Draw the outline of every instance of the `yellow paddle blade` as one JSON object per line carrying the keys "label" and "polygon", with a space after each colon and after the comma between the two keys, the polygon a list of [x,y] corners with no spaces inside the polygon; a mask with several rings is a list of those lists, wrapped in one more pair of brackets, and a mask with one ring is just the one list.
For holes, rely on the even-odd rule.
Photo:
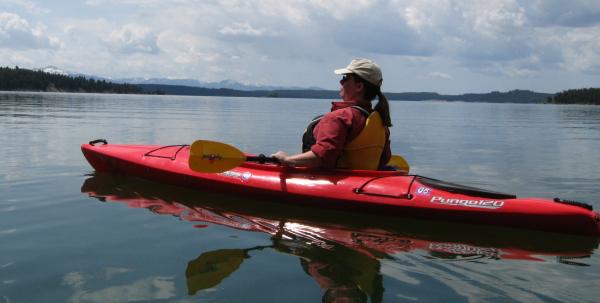
{"label": "yellow paddle blade", "polygon": [[397,170],[401,171],[405,171],[407,174],[410,170],[410,167],[408,163],[402,156],[396,155],[392,155],[387,165],[393,167]]}
{"label": "yellow paddle blade", "polygon": [[201,140],[196,140],[191,146],[189,159],[188,163],[190,168],[195,171],[202,172],[215,173],[227,171],[240,165],[246,161],[246,156],[241,151],[234,147],[223,143],[213,141]]}
{"label": "yellow paddle blade", "polygon": [[221,249],[219,250],[206,252],[201,255],[195,260],[189,262],[186,271],[186,276],[188,292],[189,295],[193,295],[200,290],[211,288],[217,285],[234,271],[238,269],[246,257],[246,255],[244,251],[240,249]]}

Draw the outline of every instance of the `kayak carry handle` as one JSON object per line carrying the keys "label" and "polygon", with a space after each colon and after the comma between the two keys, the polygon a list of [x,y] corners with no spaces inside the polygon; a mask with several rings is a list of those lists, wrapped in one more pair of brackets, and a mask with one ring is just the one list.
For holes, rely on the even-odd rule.
{"label": "kayak carry handle", "polygon": [[97,140],[93,140],[89,142],[90,145],[95,146],[95,144],[99,143],[103,143],[103,145],[109,144],[108,143],[106,139],[95,139]]}

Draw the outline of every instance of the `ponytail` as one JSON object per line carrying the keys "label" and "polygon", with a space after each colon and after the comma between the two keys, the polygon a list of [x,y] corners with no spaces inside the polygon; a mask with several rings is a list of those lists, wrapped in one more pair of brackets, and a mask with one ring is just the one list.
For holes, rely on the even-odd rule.
{"label": "ponytail", "polygon": [[389,108],[389,104],[387,99],[381,91],[380,86],[373,84],[354,74],[353,74],[355,79],[364,83],[365,87],[365,91],[364,96],[366,100],[372,101],[377,95],[378,99],[378,103],[375,105],[374,110],[378,112],[382,119],[384,126],[390,127],[392,126]]}
{"label": "ponytail", "polygon": [[380,89],[378,89],[377,95],[378,99],[378,103],[375,105],[374,110],[376,110],[381,115],[384,126],[390,127],[392,126],[389,108],[389,104],[387,99]]}

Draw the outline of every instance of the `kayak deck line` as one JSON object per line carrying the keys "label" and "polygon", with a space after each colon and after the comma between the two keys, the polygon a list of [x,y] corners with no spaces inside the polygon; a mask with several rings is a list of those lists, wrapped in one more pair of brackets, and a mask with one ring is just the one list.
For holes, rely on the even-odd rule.
{"label": "kayak deck line", "polygon": [[[172,145],[162,146],[155,149],[147,152],[147,153],[143,155],[146,157],[153,157],[169,159],[173,161],[177,159],[176,158],[179,152],[186,147],[190,146],[186,144],[182,144],[180,145]],[[171,148],[174,147],[178,147],[178,149],[174,152],[172,156],[155,155],[154,153],[166,149]]]}
{"label": "kayak deck line", "polygon": [[192,170],[188,164],[190,145],[161,145],[83,144],[81,148],[86,159],[96,171],[122,174],[174,185],[247,196],[256,196],[292,204],[374,213],[390,216],[413,217],[428,220],[440,220],[476,224],[493,225],[553,232],[600,236],[600,215],[589,205],[576,201],[540,198],[520,198],[515,195],[451,183],[427,177],[396,171],[377,171],[333,169],[329,170],[285,167],[275,164],[264,164],[244,162],[239,166],[222,173],[205,173]]}
{"label": "kayak deck line", "polygon": [[580,207],[587,209],[591,211],[593,210],[593,206],[589,204],[582,202],[571,200],[562,199],[558,198],[554,198],[553,201],[559,203],[560,203],[577,206]]}

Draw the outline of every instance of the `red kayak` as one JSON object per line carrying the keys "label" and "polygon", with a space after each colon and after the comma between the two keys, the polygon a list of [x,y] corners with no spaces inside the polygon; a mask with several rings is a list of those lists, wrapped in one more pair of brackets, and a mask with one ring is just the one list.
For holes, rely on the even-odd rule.
{"label": "red kayak", "polygon": [[600,236],[600,214],[592,210],[591,205],[579,202],[558,199],[528,198],[518,198],[514,195],[463,186],[417,175],[394,171],[332,170],[318,170],[284,167],[274,164],[264,164],[245,162],[239,166],[221,173],[205,173],[192,170],[188,164],[191,148],[187,145],[166,146],[98,144],[92,142],[81,146],[83,154],[96,171],[119,173],[174,185],[269,198],[281,202],[308,205],[354,211],[381,213],[386,215],[490,225],[583,235]]}

